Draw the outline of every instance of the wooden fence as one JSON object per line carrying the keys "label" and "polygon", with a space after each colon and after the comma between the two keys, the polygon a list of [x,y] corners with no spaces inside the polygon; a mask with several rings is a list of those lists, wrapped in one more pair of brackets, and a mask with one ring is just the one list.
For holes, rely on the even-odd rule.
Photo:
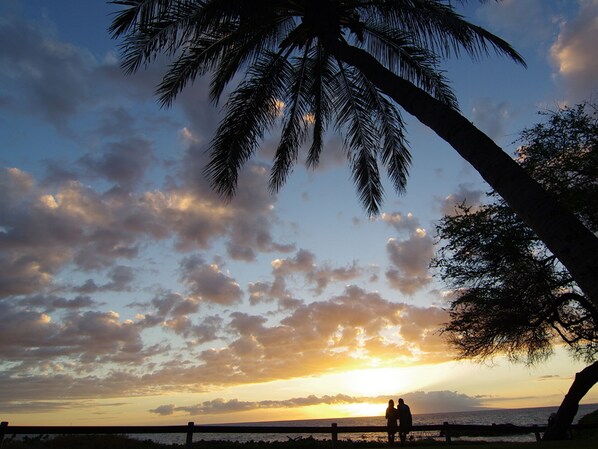
{"label": "wooden fence", "polygon": [[[5,435],[34,435],[103,434],[186,434],[186,446],[191,447],[194,434],[311,434],[329,434],[334,449],[340,434],[356,434],[379,433],[386,434],[387,426],[338,426],[335,422],[329,427],[317,427],[303,426],[299,427],[287,426],[202,425],[197,425],[190,421],[187,425],[157,426],[10,426],[8,422],[1,422],[0,427],[0,449]],[[415,425],[410,429],[411,433],[429,433],[438,432],[437,435],[443,437],[447,443],[451,443],[452,438],[464,435],[471,436],[500,436],[522,434],[534,434],[537,441],[541,440],[541,432],[545,431],[547,427],[538,425],[524,427],[511,425],[468,425],[450,424],[446,422],[441,425]],[[575,424],[572,428],[580,427]]]}

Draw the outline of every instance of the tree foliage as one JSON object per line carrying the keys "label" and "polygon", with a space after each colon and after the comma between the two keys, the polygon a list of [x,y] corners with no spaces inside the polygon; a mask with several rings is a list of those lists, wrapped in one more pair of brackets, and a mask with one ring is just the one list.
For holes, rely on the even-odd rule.
{"label": "tree foliage", "polygon": [[[441,278],[454,292],[449,306],[450,320],[443,330],[462,358],[485,359],[504,352],[513,360],[534,363],[542,360],[551,353],[553,344],[559,339],[565,342],[576,356],[590,363],[598,358],[598,310],[582,293],[568,272],[548,250],[531,229],[525,225],[495,192],[489,192],[489,203],[478,207],[462,204],[457,206],[454,214],[445,216],[437,226],[437,234],[442,244],[432,264],[439,272]],[[598,232],[598,116],[595,104],[584,103],[571,108],[565,107],[553,112],[544,113],[546,120],[522,132],[516,157],[524,169],[576,215],[594,233]]]}

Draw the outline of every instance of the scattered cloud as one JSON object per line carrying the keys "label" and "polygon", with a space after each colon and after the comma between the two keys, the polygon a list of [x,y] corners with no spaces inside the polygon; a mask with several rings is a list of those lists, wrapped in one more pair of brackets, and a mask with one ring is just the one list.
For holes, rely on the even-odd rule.
{"label": "scattered cloud", "polygon": [[[11,302],[1,301],[2,316],[7,317],[7,323],[2,325],[0,350],[6,361],[21,361],[17,368],[20,376],[7,375],[3,380],[5,387],[4,399],[12,401],[34,398],[41,400],[57,399],[66,393],[58,385],[70,385],[68,397],[92,398],[101,393],[105,397],[118,397],[135,391],[136,396],[165,388],[175,391],[214,385],[234,385],[292,378],[355,368],[357,360],[381,359],[390,364],[436,363],[448,360],[446,344],[437,338],[437,328],[446,318],[442,310],[435,308],[424,308],[388,301],[376,293],[368,292],[356,286],[348,286],[343,294],[324,301],[317,301],[297,307],[277,324],[270,324],[266,317],[238,311],[232,312],[226,318],[221,316],[192,317],[198,306],[178,295],[168,294],[155,298],[152,303],[161,319],[152,321],[198,343],[218,339],[226,343],[223,347],[198,351],[193,360],[157,363],[153,356],[171,354],[171,360],[176,360],[176,352],[166,346],[144,346],[141,335],[147,324],[148,316],[139,316],[134,320],[122,320],[116,312],[80,311],[69,312],[56,322],[49,314],[24,310]],[[130,367],[125,370],[114,369],[110,375],[99,377],[92,375],[97,364],[111,364]],[[56,364],[41,375],[38,370],[51,354]],[[68,375],[59,366],[84,362],[76,371],[70,366]],[[49,387],[45,390],[34,388],[35,382],[47,381]],[[389,330],[395,329],[387,337],[380,337]]]}
{"label": "scattered cloud", "polygon": [[569,21],[561,21],[559,35],[550,50],[550,57],[556,71],[555,75],[557,79],[563,83],[568,100],[574,102],[585,99],[598,91],[598,61],[594,58],[589,56],[595,54],[595,43],[598,39],[598,0],[583,0],[579,2],[580,8],[577,16]]}
{"label": "scattered cloud", "polygon": [[428,285],[432,279],[428,269],[431,260],[434,254],[434,241],[423,229],[417,228],[407,239],[399,240],[391,238],[387,241],[386,248],[391,265],[386,272],[386,278],[390,286],[406,294],[410,295]]}
{"label": "scattered cloud", "polygon": [[192,416],[211,414],[224,414],[262,409],[288,409],[318,405],[354,404],[367,403],[379,403],[383,404],[388,401],[388,396],[393,397],[401,396],[416,414],[442,412],[473,410],[483,408],[483,402],[478,398],[451,391],[435,391],[427,392],[420,391],[409,393],[396,393],[386,396],[358,397],[340,394],[331,396],[326,395],[322,396],[311,395],[306,397],[299,397],[282,400],[244,401],[236,399],[227,400],[220,398],[189,406],[177,406],[173,404],[167,404],[148,410],[152,413],[167,416],[175,414],[185,414]]}
{"label": "scattered cloud", "polygon": [[419,220],[411,213],[403,214],[399,212],[395,212],[391,213],[383,213],[380,218],[381,221],[388,224],[394,228],[398,232],[403,232],[412,233],[421,227]]}
{"label": "scattered cloud", "polygon": [[221,268],[216,264],[207,264],[201,257],[195,256],[184,257],[180,264],[181,278],[183,284],[187,286],[191,297],[199,301],[211,302],[223,305],[232,305],[240,302],[243,296],[243,292],[238,284],[233,278],[222,272]]}
{"label": "scattered cloud", "polygon": [[151,162],[153,156],[150,142],[141,138],[133,137],[128,139],[110,143],[104,153],[99,155],[88,153],[79,159],[79,163],[83,168],[88,176],[102,178],[112,182],[121,187],[130,188],[141,181]]}
{"label": "scattered cloud", "polygon": [[440,211],[443,216],[454,216],[457,212],[457,206],[464,205],[471,208],[474,212],[481,204],[481,202],[485,195],[485,193],[478,189],[470,185],[464,184],[459,184],[456,192],[452,193],[441,199],[437,199],[440,207]]}

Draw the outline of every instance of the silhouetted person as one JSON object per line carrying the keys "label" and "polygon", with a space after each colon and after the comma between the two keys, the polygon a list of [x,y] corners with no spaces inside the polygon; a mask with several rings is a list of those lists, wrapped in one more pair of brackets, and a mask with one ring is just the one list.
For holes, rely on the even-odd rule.
{"label": "silhouetted person", "polygon": [[410,430],[412,426],[412,415],[409,406],[405,404],[402,398],[398,400],[397,413],[399,421],[399,434],[401,445],[404,445],[406,438],[407,434]]}
{"label": "silhouetted person", "polygon": [[387,407],[385,416],[387,420],[388,443],[392,446],[394,442],[395,435],[398,429],[397,422],[398,415],[397,410],[394,406],[394,402],[391,398],[388,403],[388,407]]}

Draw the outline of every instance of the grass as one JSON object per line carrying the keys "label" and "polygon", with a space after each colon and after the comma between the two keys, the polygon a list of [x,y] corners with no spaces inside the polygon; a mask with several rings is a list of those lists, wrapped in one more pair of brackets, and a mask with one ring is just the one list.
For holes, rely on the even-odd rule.
{"label": "grass", "polygon": [[[179,448],[184,449],[185,445],[163,444],[147,440],[142,440],[119,435],[65,435],[52,438],[36,437],[19,440],[10,438],[5,440],[2,449],[168,449]],[[527,443],[495,442],[487,443],[455,441],[448,446],[444,441],[418,440],[406,443],[405,448],[423,449],[427,448],[438,449],[446,447],[461,449],[595,449],[598,445],[598,438],[563,441],[534,443]],[[193,443],[193,449],[331,449],[331,442],[306,438],[305,439],[275,442],[246,442],[242,443],[226,441],[197,441]],[[388,448],[386,444],[379,442],[363,442],[347,440],[340,440],[337,445],[337,449],[365,449]],[[402,448],[396,444],[395,449]]]}

